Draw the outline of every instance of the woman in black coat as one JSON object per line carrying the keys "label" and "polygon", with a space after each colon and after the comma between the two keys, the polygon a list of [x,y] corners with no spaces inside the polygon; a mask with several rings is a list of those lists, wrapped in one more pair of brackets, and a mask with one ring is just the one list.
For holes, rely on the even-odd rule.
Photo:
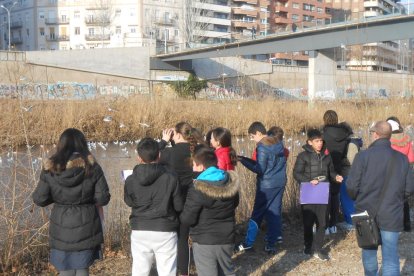
{"label": "woman in black coat", "polygon": [[98,209],[108,204],[110,197],[109,189],[103,171],[89,151],[85,137],[82,132],[76,129],[71,128],[65,130],[60,137],[55,154],[44,163],[39,182],[32,196],[35,204],[43,207],[53,203],[50,219],[49,235],[50,255],[50,261],[63,276],[72,275],[89,275],[88,269],[94,261],[99,258],[103,236],[102,225]]}

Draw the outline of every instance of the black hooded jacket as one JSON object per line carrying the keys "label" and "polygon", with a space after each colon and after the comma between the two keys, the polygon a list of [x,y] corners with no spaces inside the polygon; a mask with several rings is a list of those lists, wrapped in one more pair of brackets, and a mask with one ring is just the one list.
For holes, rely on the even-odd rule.
{"label": "black hooded jacket", "polygon": [[191,226],[190,234],[193,241],[202,244],[210,245],[231,244],[235,243],[235,210],[239,202],[239,180],[237,174],[233,171],[227,171],[228,177],[222,181],[215,182],[202,180],[195,180],[192,186],[190,187],[184,209],[180,216],[181,223]]}
{"label": "black hooded jacket", "polygon": [[95,248],[103,242],[102,226],[96,205],[102,206],[107,205],[110,199],[110,195],[107,183],[101,167],[97,164],[92,156],[87,157],[91,167],[88,177],[85,174],[85,161],[79,155],[75,155],[67,162],[65,170],[59,173],[54,173],[50,170],[53,166],[52,161],[48,159],[45,163],[41,173],[39,182],[32,196],[35,203],[42,207],[54,203],[50,217],[49,238],[50,248],[66,251],[78,251]]}
{"label": "black hooded jacket", "polygon": [[303,182],[309,182],[315,178],[319,176],[325,176],[326,180],[329,181],[334,182],[337,175],[333,165],[332,160],[329,154],[327,155],[322,151],[321,153],[317,154],[309,144],[305,144],[303,147],[304,151],[300,153],[297,157],[293,171],[294,179],[300,183]]}
{"label": "black hooded jacket", "polygon": [[347,153],[348,145],[350,141],[350,137],[353,133],[351,127],[345,123],[335,125],[331,126],[325,126],[323,130],[323,138],[325,145],[328,150],[333,162],[336,172],[344,176],[348,175],[350,168],[350,163],[347,158]]}
{"label": "black hooded jacket", "polygon": [[167,232],[173,232],[177,231],[179,224],[177,213],[182,211],[183,207],[183,200],[177,178],[175,175],[167,171],[165,167],[155,162],[150,164],[141,164],[134,167],[133,174],[128,177],[125,182],[124,193],[124,201],[132,210],[130,217],[130,223],[132,230],[154,231]]}

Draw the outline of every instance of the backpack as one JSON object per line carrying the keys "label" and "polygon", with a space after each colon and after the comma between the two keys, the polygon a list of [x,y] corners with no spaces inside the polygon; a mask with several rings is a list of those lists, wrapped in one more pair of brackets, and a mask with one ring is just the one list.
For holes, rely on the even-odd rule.
{"label": "backpack", "polygon": [[346,155],[345,153],[346,158],[351,166],[356,155],[361,149],[363,146],[363,142],[362,138],[353,136],[355,137],[349,137],[349,142],[346,149]]}

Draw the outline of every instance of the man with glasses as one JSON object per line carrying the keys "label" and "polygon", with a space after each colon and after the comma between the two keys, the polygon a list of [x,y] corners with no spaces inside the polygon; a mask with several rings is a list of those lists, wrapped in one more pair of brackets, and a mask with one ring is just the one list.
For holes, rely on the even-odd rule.
{"label": "man with glasses", "polygon": [[[355,202],[356,213],[366,211],[371,215],[377,211],[376,222],[380,230],[382,241],[381,249],[382,251],[382,275],[400,275],[398,247],[399,232],[403,231],[403,210],[404,198],[410,194],[414,193],[414,181],[413,174],[406,156],[392,149],[390,139],[392,130],[390,124],[384,121],[380,121],[373,124],[370,130],[370,137],[372,142],[368,149],[359,153],[355,158],[350,171],[347,184],[347,192]],[[362,259],[365,275],[369,276],[378,274],[378,270],[377,249],[362,249]],[[389,179],[382,201],[380,202],[382,188]]]}

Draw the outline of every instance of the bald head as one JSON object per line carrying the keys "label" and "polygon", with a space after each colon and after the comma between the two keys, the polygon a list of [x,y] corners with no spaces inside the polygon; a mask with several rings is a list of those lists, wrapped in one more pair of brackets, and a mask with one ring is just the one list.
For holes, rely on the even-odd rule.
{"label": "bald head", "polygon": [[388,122],[384,121],[377,121],[371,129],[371,131],[376,133],[377,134],[379,138],[383,138],[390,139],[391,137],[392,130],[391,126]]}

